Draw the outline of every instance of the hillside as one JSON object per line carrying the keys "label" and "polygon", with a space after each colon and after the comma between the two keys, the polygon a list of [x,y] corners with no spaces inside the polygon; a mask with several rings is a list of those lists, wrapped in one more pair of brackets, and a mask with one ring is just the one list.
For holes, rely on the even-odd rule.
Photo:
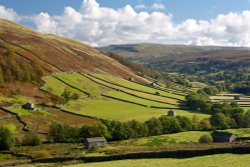
{"label": "hillside", "polygon": [[219,70],[233,69],[237,69],[241,67],[246,68],[250,68],[250,48],[223,47],[203,46],[204,47],[196,46],[174,45],[148,44],[132,44],[130,45],[113,45],[98,49],[104,52],[112,52],[120,55],[132,61],[139,62],[146,66],[157,70],[171,72],[176,72],[192,73],[196,71],[205,71],[207,72]]}
{"label": "hillside", "polygon": [[114,60],[97,52],[95,49],[81,43],[68,39],[48,34],[42,34],[34,31],[30,29],[11,22],[9,21],[0,19],[0,55],[7,51],[9,52],[13,52],[14,61],[18,64],[28,65],[34,63],[43,70],[43,75],[54,72],[76,71],[89,72],[102,72],[109,73],[114,75],[130,77],[138,78],[134,75],[133,71]]}

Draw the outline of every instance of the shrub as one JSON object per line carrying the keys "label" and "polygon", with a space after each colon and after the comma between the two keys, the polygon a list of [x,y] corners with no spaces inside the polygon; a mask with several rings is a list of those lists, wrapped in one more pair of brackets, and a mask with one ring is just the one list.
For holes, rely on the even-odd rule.
{"label": "shrub", "polygon": [[31,133],[27,134],[26,134],[24,138],[22,143],[24,144],[22,145],[32,146],[36,146],[41,144],[41,141],[38,135]]}
{"label": "shrub", "polygon": [[78,100],[79,99],[79,95],[77,93],[73,93],[71,97],[72,100]]}
{"label": "shrub", "polygon": [[10,150],[13,145],[14,147],[15,142],[15,138],[13,134],[9,129],[10,128],[4,127],[0,127],[0,150]]}
{"label": "shrub", "polygon": [[202,135],[199,140],[199,143],[211,143],[213,140],[211,136],[212,135]]}
{"label": "shrub", "polygon": [[40,151],[38,151],[35,156],[35,158],[39,159],[40,158],[46,158],[50,157],[50,153],[48,151],[44,150]]}

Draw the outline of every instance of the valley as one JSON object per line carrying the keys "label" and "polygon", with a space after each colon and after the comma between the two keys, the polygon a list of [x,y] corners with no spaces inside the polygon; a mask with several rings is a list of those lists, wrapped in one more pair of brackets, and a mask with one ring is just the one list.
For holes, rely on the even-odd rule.
{"label": "valley", "polygon": [[[187,159],[190,163],[199,164],[203,158],[209,157],[215,161],[217,166],[222,163],[217,157],[231,157],[231,163],[237,164],[238,153],[245,157],[249,155],[250,119],[250,107],[248,61],[248,48],[203,47],[171,45],[167,46],[155,44],[115,45],[104,48],[94,48],[73,40],[53,35],[39,33],[6,20],[0,19],[0,150],[0,165],[22,165],[26,166],[53,165],[64,166],[86,162],[85,166],[94,166],[99,165],[116,166],[118,162],[122,166],[130,165],[135,161],[140,167],[151,158],[169,158],[167,159],[152,159],[148,165],[158,163],[171,163],[176,167],[177,158],[181,158],[180,164],[188,164]],[[214,132],[233,135],[234,142],[215,143],[212,137]],[[97,144],[88,149],[85,144],[87,138],[95,140],[104,139],[105,146],[100,148]],[[238,54],[242,55],[236,58]]]}

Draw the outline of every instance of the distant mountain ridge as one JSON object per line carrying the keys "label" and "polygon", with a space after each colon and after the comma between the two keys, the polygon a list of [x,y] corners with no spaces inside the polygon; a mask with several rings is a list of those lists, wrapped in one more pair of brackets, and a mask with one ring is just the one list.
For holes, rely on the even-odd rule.
{"label": "distant mountain ridge", "polygon": [[149,44],[130,44],[126,45],[111,45],[107,47],[97,48],[104,52],[112,52],[117,54],[129,60],[141,63],[148,67],[158,70],[163,71],[173,72],[177,71],[182,72],[193,72],[196,70],[203,70],[208,71],[214,69],[223,70],[227,69],[248,68],[250,67],[250,48],[234,47],[228,47],[206,46],[197,46],[175,45]]}

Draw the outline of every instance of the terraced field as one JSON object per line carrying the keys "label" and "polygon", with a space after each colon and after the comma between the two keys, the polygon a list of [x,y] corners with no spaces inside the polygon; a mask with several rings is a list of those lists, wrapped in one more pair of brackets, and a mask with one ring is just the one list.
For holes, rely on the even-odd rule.
{"label": "terraced field", "polygon": [[67,83],[71,85],[76,87],[81,90],[84,91],[93,96],[98,95],[102,93],[110,90],[108,88],[98,84],[94,83],[89,79],[85,77],[84,77],[78,73],[69,74],[65,73],[67,74],[62,74],[54,75],[57,77]]}
{"label": "terraced field", "polygon": [[185,96],[183,96],[171,93],[164,91],[158,90],[154,88],[146,86],[133,82],[127,80],[122,78],[116,77],[110,75],[98,74],[92,74],[91,76],[98,78],[96,79],[101,79],[105,81],[109,81],[109,82],[117,84],[117,85],[132,89],[136,91],[148,92],[149,93],[156,94],[154,93],[159,92],[160,94],[160,95],[172,98],[179,100],[184,100],[185,98]]}
{"label": "terraced field", "polygon": [[[122,82],[129,83],[132,85],[136,85],[139,90],[135,90],[131,87],[127,88],[117,83],[110,83],[92,76],[84,74],[73,73],[69,74],[55,74],[56,78],[59,78],[58,82],[66,83],[71,89],[75,88],[91,95],[83,99],[81,98],[75,101],[70,101],[68,104],[63,106],[63,108],[71,112],[83,115],[90,116],[103,119],[125,121],[135,119],[140,121],[144,121],[152,117],[159,117],[166,114],[168,107],[168,109],[172,108],[177,110],[178,115],[186,116],[191,118],[195,115],[199,117],[200,119],[209,117],[209,115],[204,114],[200,114],[187,111],[180,109],[181,100],[179,99],[172,98],[169,93],[164,91],[160,91],[156,89],[131,82],[124,79],[112,76],[103,75],[103,76],[113,78],[113,81],[117,81]],[[166,97],[154,94],[158,91],[170,96],[171,97]],[[47,78],[45,79],[47,87],[52,87],[54,90],[53,86]],[[185,98],[183,96],[179,96],[174,95],[174,96],[183,99]],[[157,108],[150,108],[151,105]],[[65,87],[65,83],[61,85]],[[139,91],[144,90],[145,92]],[[50,78],[54,78],[53,76]],[[45,88],[46,91],[46,87],[42,87]]]}
{"label": "terraced field", "polygon": [[73,93],[76,93],[80,95],[80,96],[84,96],[87,94],[83,94],[85,93],[79,91],[79,90],[74,89],[64,83],[53,77],[46,77],[42,79],[46,82],[44,83],[46,83],[41,89],[52,93],[53,94],[60,96],[64,91],[66,88]]}
{"label": "terraced field", "polygon": [[139,104],[146,105],[147,107],[156,106],[154,107],[169,108],[180,108],[176,105],[173,105],[167,104],[156,102],[149,100],[142,99],[125,93],[118,91],[114,91],[110,92],[106,93],[108,94],[104,94],[110,97],[116,98],[126,101],[124,100],[128,100]]}
{"label": "terraced field", "polygon": [[[249,96],[245,96],[240,94],[226,93],[221,93],[215,96],[210,96],[210,99],[214,102],[229,102],[229,103],[233,102],[237,102],[239,105],[239,106],[243,108],[247,111],[249,108],[250,110],[250,98]],[[234,99],[237,97],[239,97],[239,99]]]}

